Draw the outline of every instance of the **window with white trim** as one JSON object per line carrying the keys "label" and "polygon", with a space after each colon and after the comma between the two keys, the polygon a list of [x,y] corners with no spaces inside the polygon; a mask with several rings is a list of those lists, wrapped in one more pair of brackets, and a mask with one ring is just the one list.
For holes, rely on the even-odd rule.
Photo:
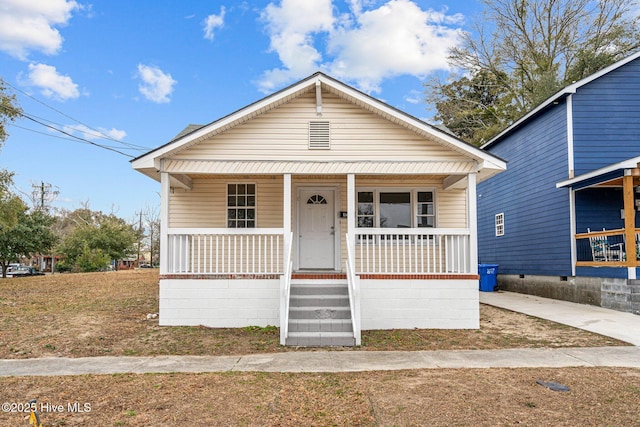
{"label": "window with white trim", "polygon": [[256,228],[256,185],[252,183],[229,183],[227,186],[227,224],[228,228]]}
{"label": "window with white trim", "polygon": [[504,213],[499,213],[495,215],[495,236],[503,236],[504,234],[505,229],[504,218]]}
{"label": "window with white trim", "polygon": [[391,189],[369,190],[363,189],[357,192],[357,226],[363,228],[406,228],[435,227],[435,192],[431,190],[411,189]]}

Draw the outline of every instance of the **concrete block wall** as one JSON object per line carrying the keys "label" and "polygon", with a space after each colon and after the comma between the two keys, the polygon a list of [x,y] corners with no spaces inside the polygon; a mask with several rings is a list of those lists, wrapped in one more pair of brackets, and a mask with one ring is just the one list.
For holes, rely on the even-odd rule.
{"label": "concrete block wall", "polygon": [[389,280],[361,279],[361,326],[363,330],[382,329],[402,329],[423,328],[446,329],[479,329],[479,280]]}
{"label": "concrete block wall", "polygon": [[202,326],[213,327],[279,326],[279,310],[280,300],[279,293],[280,283],[279,279],[161,279],[160,283],[159,300],[160,309],[159,316],[159,324],[163,326]]}
{"label": "concrete block wall", "polygon": [[526,276],[512,275],[506,275],[498,274],[497,279],[497,288],[501,290],[539,296],[542,297],[598,306],[601,306],[601,278],[577,277],[543,276],[525,275]]}
{"label": "concrete block wall", "polygon": [[636,314],[640,314],[640,280],[616,279],[603,279],[601,299],[602,301],[602,307]]}

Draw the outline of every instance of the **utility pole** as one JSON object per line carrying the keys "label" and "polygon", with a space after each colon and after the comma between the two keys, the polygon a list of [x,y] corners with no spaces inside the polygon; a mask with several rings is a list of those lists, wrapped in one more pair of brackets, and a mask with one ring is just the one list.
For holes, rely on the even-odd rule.
{"label": "utility pole", "polygon": [[51,202],[55,200],[59,193],[59,190],[54,190],[52,185],[43,181],[39,184],[32,184],[32,196],[31,198],[35,209],[47,212],[49,211]]}

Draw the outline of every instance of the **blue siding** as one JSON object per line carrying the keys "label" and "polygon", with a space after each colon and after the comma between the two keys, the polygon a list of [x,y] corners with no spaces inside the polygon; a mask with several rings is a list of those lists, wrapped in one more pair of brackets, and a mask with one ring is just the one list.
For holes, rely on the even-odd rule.
{"label": "blue siding", "polygon": [[640,59],[636,59],[579,88],[573,96],[575,170],[576,176],[640,155]]}
{"label": "blue siding", "polygon": [[[567,276],[571,275],[570,248],[571,244],[569,208],[569,189],[556,189],[555,183],[567,178],[568,163],[566,123],[566,104],[561,101],[490,148],[489,152],[507,160],[507,171],[500,174],[478,186],[478,205],[479,259],[481,263],[498,263],[500,274],[519,274]],[[495,214],[505,212],[505,235],[500,237],[495,236]]]}
{"label": "blue siding", "polygon": [[585,233],[589,227],[593,231],[617,229],[624,228],[624,219],[622,219],[620,210],[623,209],[623,192],[621,188],[592,188],[581,190],[576,192],[576,233]]}

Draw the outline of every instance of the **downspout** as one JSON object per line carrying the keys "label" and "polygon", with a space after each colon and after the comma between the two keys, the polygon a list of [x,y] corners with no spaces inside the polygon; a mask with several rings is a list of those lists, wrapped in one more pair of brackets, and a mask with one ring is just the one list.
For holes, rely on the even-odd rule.
{"label": "downspout", "polygon": [[[575,174],[575,163],[573,121],[573,107],[572,105],[573,95],[569,93],[566,103],[566,111],[567,121],[566,125],[567,133],[568,176],[569,179],[574,178]],[[577,248],[577,242],[575,236],[576,230],[575,192],[571,187],[569,191],[570,239],[570,246],[571,272],[572,276],[576,276]]]}

